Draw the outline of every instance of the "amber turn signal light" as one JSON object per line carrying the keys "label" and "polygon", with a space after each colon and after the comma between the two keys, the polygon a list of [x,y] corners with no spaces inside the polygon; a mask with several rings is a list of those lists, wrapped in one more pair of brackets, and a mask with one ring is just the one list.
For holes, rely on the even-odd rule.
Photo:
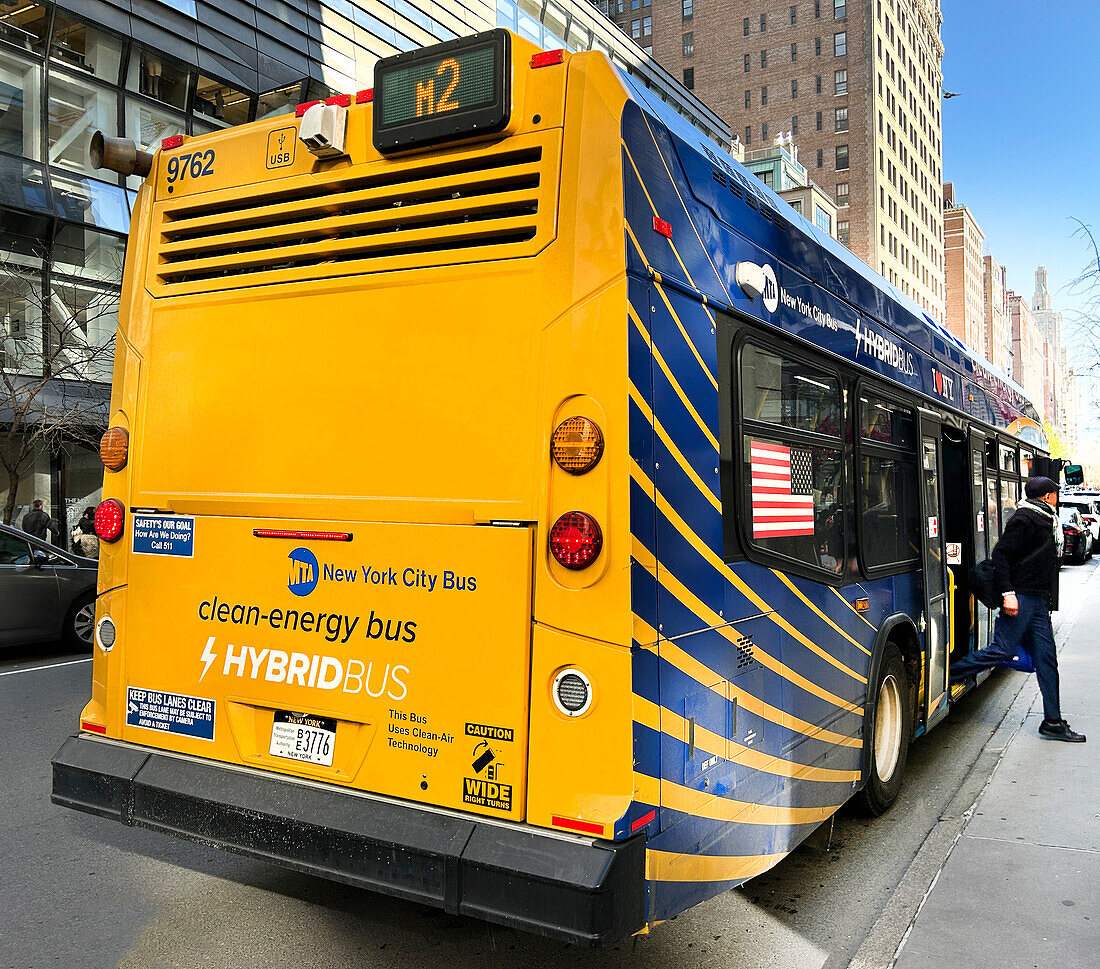
{"label": "amber turn signal light", "polygon": [[126,466],[128,459],[128,446],[129,440],[128,431],[124,428],[115,426],[108,429],[101,438],[99,450],[101,461],[108,470],[115,471],[120,471]]}
{"label": "amber turn signal light", "polygon": [[604,445],[602,432],[596,423],[587,418],[578,416],[569,418],[559,424],[552,435],[551,448],[552,456],[560,468],[573,475],[581,475],[592,469],[599,461],[602,455]]}

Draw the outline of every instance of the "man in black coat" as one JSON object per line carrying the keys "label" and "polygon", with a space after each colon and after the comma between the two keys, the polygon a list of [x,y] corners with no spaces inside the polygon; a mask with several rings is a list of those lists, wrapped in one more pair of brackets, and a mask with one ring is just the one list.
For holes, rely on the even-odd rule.
{"label": "man in black coat", "polygon": [[992,554],[998,591],[1002,594],[1002,606],[996,622],[993,641],[986,650],[974,651],[951,667],[951,680],[963,679],[983,669],[1003,665],[1022,648],[1031,656],[1043,700],[1044,718],[1038,733],[1047,739],[1069,742],[1085,742],[1086,737],[1073,731],[1061,716],[1056,648],[1049,612],[1058,606],[1058,580],[1063,541],[1061,523],[1057,512],[1058,484],[1048,477],[1033,477],[1025,483],[1025,498],[1008,522]]}
{"label": "man in black coat", "polygon": [[36,498],[33,502],[33,509],[25,515],[22,521],[22,530],[28,534],[43,541],[47,541],[47,531],[52,532],[55,540],[59,531],[58,525],[43,509],[43,501]]}

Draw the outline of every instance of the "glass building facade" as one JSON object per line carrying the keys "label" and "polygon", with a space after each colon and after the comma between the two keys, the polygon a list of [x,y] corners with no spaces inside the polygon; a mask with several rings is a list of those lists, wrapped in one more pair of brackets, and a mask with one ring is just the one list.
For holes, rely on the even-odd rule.
{"label": "glass building facade", "polygon": [[[27,386],[43,383],[29,417],[71,409],[79,418],[60,434],[48,435],[20,467],[15,489],[0,472],[0,509],[15,495],[13,521],[18,524],[34,498],[42,498],[65,532],[86,505],[98,502],[101,467],[91,444],[106,421],[125,244],[139,180],[91,170],[87,151],[94,131],[122,134],[148,150],[174,134],[199,134],[292,110],[297,103],[370,87],[377,58],[504,25],[545,48],[600,49],[718,142],[730,143],[724,123],[585,0],[85,0],[0,0],[0,371]],[[11,378],[0,396],[0,447],[19,445],[10,432],[20,403]]]}

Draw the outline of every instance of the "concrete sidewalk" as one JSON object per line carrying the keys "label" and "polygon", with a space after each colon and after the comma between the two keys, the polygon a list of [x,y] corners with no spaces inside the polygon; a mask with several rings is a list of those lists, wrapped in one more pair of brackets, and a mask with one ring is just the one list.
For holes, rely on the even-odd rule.
{"label": "concrete sidewalk", "polygon": [[1042,702],[1033,676],[1021,691],[1002,725],[1006,745],[996,770],[976,803],[898,950],[894,969],[1073,969],[1100,966],[1100,570],[1096,570],[1058,629],[1062,713],[1074,729],[1089,736],[1086,745],[1041,740],[1036,731],[1042,719]]}

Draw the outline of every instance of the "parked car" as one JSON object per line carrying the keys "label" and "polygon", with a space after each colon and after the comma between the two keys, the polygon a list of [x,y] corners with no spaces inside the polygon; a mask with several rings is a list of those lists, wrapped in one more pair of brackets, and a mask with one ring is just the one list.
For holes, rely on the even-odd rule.
{"label": "parked car", "polygon": [[90,649],[93,643],[94,607],[98,562],[75,555],[9,526],[0,524],[0,626],[0,646],[61,639],[72,649]]}
{"label": "parked car", "polygon": [[1060,501],[1062,507],[1073,507],[1078,510],[1091,532],[1094,545],[1100,541],[1100,503],[1097,499],[1082,497],[1078,495],[1070,495]]}
{"label": "parked car", "polygon": [[1064,538],[1064,559],[1073,559],[1082,564],[1091,557],[1093,549],[1093,535],[1076,507],[1062,505],[1059,510]]}

